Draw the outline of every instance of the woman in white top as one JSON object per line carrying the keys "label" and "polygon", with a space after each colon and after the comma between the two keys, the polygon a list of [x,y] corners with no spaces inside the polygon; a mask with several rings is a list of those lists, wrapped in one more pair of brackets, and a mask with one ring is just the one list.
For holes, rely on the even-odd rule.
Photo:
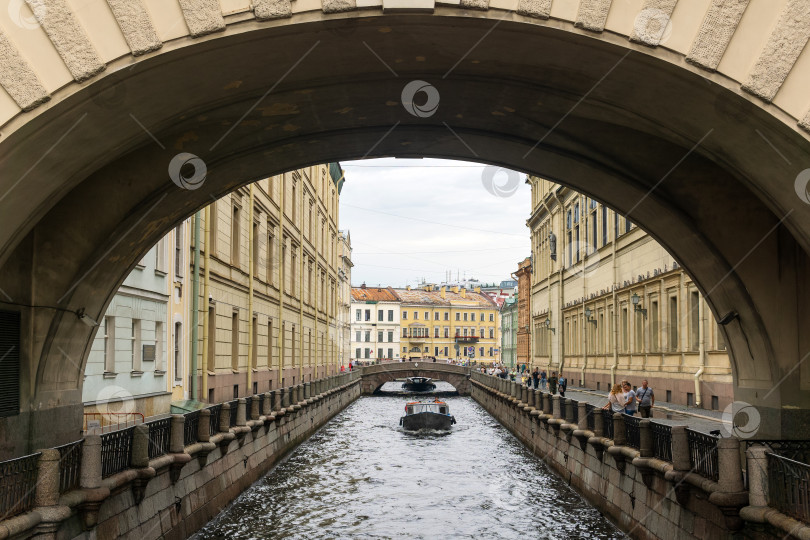
{"label": "woman in white top", "polygon": [[626,399],[620,384],[615,384],[610,391],[608,403],[603,406],[603,409],[610,409],[614,413],[618,412],[623,414],[625,407],[624,407]]}

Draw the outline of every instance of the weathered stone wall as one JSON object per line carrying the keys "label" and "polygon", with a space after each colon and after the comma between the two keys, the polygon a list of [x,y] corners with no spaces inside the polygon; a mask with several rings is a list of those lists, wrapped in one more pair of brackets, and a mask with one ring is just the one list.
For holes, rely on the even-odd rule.
{"label": "weathered stone wall", "polygon": [[[255,481],[265,475],[280,458],[299,444],[360,396],[360,379],[346,374],[347,383],[311,396],[288,405],[284,414],[277,412],[239,423],[243,425],[212,436],[209,443],[198,443],[184,448],[183,454],[170,454],[150,461],[146,470],[154,468],[154,475],[145,486],[142,500],[136,503],[138,481],[145,476],[105,479],[103,487],[110,487],[110,494],[95,510],[89,505],[79,505],[79,512],[61,524],[57,538],[87,539],[135,538],[139,540],[185,538],[201,528]],[[82,523],[92,511],[97,511],[97,525],[83,532]],[[122,477],[134,471],[130,469],[115,476]]]}
{"label": "weathered stone wall", "polygon": [[[719,539],[733,537],[722,509],[708,500],[718,489],[718,484],[704,480],[705,490],[694,486],[695,474],[678,475],[673,465],[659,460],[640,458],[640,453],[632,448],[615,445],[613,441],[595,436],[593,432],[584,430],[564,419],[565,414],[556,403],[552,414],[544,414],[542,407],[536,409],[534,398],[523,401],[525,390],[516,390],[522,398],[513,397],[513,386],[503,381],[504,392],[485,386],[474,375],[472,383],[472,397],[556,472],[562,476],[587,500],[613,521],[633,539]],[[743,536],[749,538],[771,537],[752,534]]]}

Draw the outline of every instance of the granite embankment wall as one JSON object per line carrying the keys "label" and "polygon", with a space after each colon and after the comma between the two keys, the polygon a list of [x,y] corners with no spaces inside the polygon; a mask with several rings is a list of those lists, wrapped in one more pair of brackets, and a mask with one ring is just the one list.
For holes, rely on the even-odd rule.
{"label": "granite embankment wall", "polygon": [[[471,396],[504,426],[560,475],[586,499],[634,539],[664,540],[792,538],[790,534],[740,518],[740,510],[748,505],[749,495],[743,483],[740,454],[740,440],[720,437],[706,455],[714,464],[702,463],[694,451],[690,454],[690,440],[684,427],[660,427],[646,419],[638,421],[635,433],[625,427],[625,415],[609,415],[588,405],[479,373],[473,373]],[[628,435],[633,436],[635,448],[629,444]]]}

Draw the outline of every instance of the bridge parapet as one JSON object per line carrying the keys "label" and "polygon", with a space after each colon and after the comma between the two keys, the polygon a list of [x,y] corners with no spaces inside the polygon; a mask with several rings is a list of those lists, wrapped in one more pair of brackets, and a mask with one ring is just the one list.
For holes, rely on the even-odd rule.
{"label": "bridge parapet", "polygon": [[363,394],[372,394],[378,391],[383,384],[405,377],[426,377],[443,380],[454,386],[460,395],[470,395],[470,389],[469,379],[471,371],[468,367],[436,362],[429,362],[419,361],[417,362],[383,363],[361,368],[362,381],[361,386]]}

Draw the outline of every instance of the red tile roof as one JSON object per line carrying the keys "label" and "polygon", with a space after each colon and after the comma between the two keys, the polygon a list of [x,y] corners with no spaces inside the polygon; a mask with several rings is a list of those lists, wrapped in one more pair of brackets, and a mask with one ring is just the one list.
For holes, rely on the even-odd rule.
{"label": "red tile roof", "polygon": [[352,287],[352,298],[356,301],[389,301],[396,302],[400,300],[390,287],[380,288],[382,287]]}

